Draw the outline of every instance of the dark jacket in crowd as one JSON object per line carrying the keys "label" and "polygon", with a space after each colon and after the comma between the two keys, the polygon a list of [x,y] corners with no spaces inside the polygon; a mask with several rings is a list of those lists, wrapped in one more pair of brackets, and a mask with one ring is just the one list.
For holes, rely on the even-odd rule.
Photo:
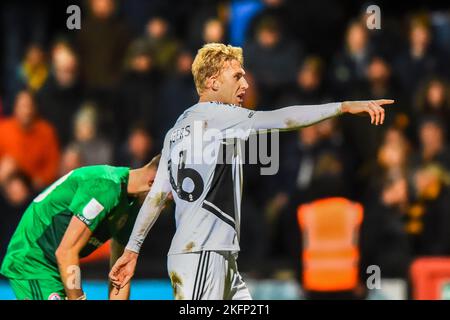
{"label": "dark jacket in crowd", "polygon": [[175,73],[166,80],[161,88],[160,103],[160,108],[161,112],[159,116],[158,132],[162,139],[164,138],[164,134],[172,127],[179,116],[187,109],[198,102],[198,95],[191,74],[185,74]]}
{"label": "dark jacket in crowd", "polygon": [[258,105],[263,109],[276,109],[275,104],[282,90],[285,86],[295,82],[296,75],[296,71],[301,62],[302,54],[302,49],[296,43],[285,38],[281,38],[275,46],[270,48],[262,47],[258,42],[254,41],[250,42],[244,49],[244,57],[246,69],[254,76],[259,95],[259,101]]}
{"label": "dark jacket in crowd", "polygon": [[113,17],[108,19],[101,20],[94,17],[89,17],[83,22],[83,26],[78,35],[78,47],[82,70],[82,77],[87,88],[92,89],[109,89],[116,85],[119,80],[123,64],[124,55],[129,41],[129,37],[127,29],[121,21]]}
{"label": "dark jacket in crowd", "polygon": [[116,116],[117,118],[116,123],[120,123],[120,126],[115,126],[119,133],[119,141],[124,141],[131,128],[137,124],[142,125],[153,134],[155,127],[158,123],[158,109],[158,99],[157,95],[162,77],[160,73],[156,71],[145,73],[130,71],[125,73],[116,92],[118,97],[115,102]]}
{"label": "dark jacket in crowd", "polygon": [[417,90],[419,85],[425,81],[429,77],[438,71],[439,65],[439,60],[436,54],[431,49],[426,52],[424,56],[420,58],[416,58],[412,56],[409,50],[405,50],[401,53],[399,55],[394,62],[394,70],[400,82],[403,91],[411,95]]}
{"label": "dark jacket in crowd", "polygon": [[365,204],[364,217],[360,232],[361,273],[363,277],[367,277],[366,271],[368,266],[372,265],[376,265],[380,267],[383,278],[403,278],[408,276],[408,267],[412,257],[409,239],[404,227],[403,217],[404,213],[399,208],[385,205],[380,201],[373,198]]}
{"label": "dark jacket in crowd", "polygon": [[420,228],[417,233],[412,233],[410,238],[413,247],[413,251],[416,256],[443,255],[450,255],[450,193],[448,187],[442,187],[434,198],[419,200],[413,203],[409,210],[410,216],[414,216],[419,215],[418,223],[420,224]]}
{"label": "dark jacket in crowd", "polygon": [[351,189],[349,174],[349,170],[352,166],[352,160],[341,144],[339,140],[326,139],[318,142],[311,146],[298,145],[298,142],[285,150],[286,154],[281,159],[281,171],[278,177],[278,185],[290,194],[292,201],[298,204],[309,202],[318,199],[333,196],[349,196]]}
{"label": "dark jacket in crowd", "polygon": [[59,85],[54,76],[50,76],[41,90],[37,93],[38,108],[39,112],[43,118],[47,119],[55,127],[59,139],[62,146],[64,146],[71,140],[73,129],[73,118],[83,100],[83,90],[81,86],[78,82],[69,87],[63,87]]}

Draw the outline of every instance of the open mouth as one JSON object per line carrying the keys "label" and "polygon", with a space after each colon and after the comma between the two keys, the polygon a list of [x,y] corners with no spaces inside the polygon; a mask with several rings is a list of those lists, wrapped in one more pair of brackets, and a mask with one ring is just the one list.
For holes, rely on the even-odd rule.
{"label": "open mouth", "polygon": [[243,92],[237,95],[237,97],[239,102],[242,103],[245,95],[245,92]]}

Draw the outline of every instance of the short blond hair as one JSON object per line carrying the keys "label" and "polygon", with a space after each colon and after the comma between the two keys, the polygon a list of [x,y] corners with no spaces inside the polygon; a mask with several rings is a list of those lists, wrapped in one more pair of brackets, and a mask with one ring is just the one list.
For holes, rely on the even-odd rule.
{"label": "short blond hair", "polygon": [[144,167],[148,169],[151,168],[156,168],[154,169],[158,168],[161,156],[161,154],[159,154],[154,157],[153,157],[151,161],[144,166]]}
{"label": "short blond hair", "polygon": [[243,65],[243,57],[242,48],[218,43],[210,43],[204,45],[198,52],[192,64],[192,72],[197,91],[200,95],[205,88],[206,79],[220,73],[226,61],[237,60]]}

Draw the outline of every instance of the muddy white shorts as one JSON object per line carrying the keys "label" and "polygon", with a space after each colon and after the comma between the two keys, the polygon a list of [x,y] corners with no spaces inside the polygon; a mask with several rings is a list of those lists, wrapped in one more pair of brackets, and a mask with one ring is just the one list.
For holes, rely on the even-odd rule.
{"label": "muddy white shorts", "polygon": [[176,254],[172,254],[168,256],[168,270],[171,281],[175,299],[180,300],[252,300],[251,296],[247,287],[238,271],[235,257],[230,251],[203,251],[199,252]]}

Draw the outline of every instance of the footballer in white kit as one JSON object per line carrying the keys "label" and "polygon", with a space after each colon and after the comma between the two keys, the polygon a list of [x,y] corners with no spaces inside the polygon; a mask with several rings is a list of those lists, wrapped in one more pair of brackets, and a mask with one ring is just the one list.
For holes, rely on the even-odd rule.
{"label": "footballer in white kit", "polygon": [[198,53],[191,68],[200,98],[199,102],[185,111],[166,135],[158,169],[152,188],[141,208],[125,251],[110,272],[111,281],[119,289],[127,283],[133,275],[141,245],[160,213],[169,195],[172,194],[175,204],[176,231],[168,255],[168,271],[172,284],[175,299],[211,299],[220,300],[231,299],[236,300],[251,299],[251,295],[239,273],[236,262],[239,249],[239,241],[241,214],[242,171],[241,140],[246,140],[252,134],[273,129],[294,130],[345,113],[369,113],[373,124],[382,124],[384,120],[384,110],[380,105],[393,103],[393,100],[361,101],[305,106],[292,106],[270,111],[253,111],[240,107],[248,84],[244,78],[242,49],[221,44],[206,44]]}

